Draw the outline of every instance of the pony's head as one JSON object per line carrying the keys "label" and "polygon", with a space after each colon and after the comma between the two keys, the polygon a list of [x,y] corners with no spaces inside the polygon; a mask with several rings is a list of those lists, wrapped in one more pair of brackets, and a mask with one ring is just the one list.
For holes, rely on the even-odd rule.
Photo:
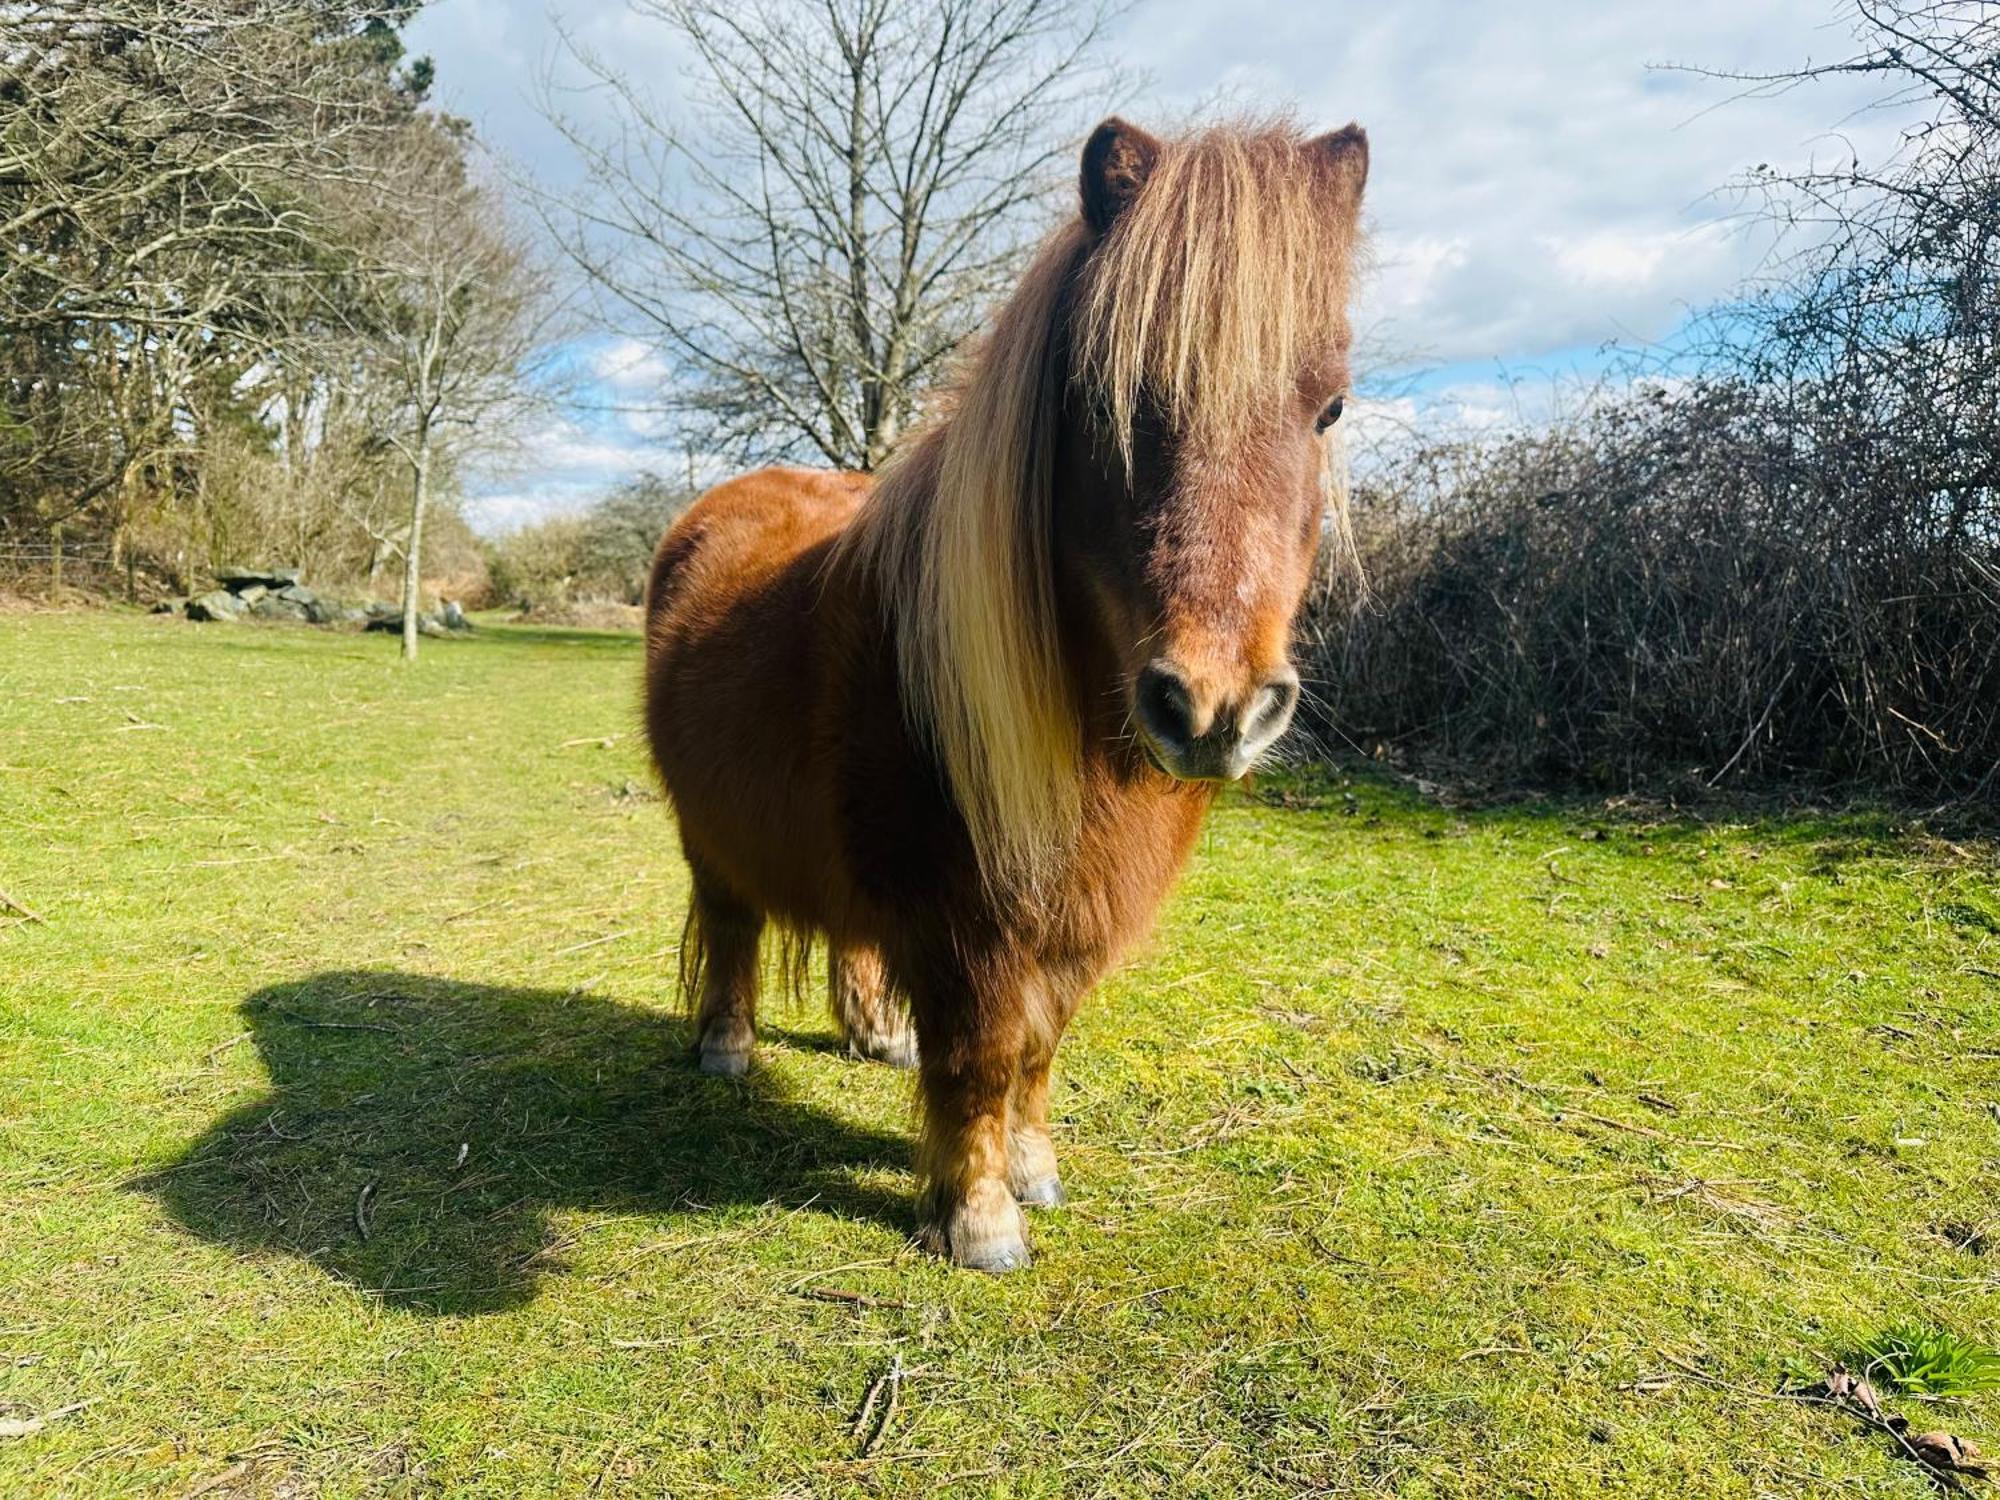
{"label": "pony's head", "polygon": [[1165,142],[1114,118],[1095,130],[1082,154],[1080,213],[1049,237],[930,429],[896,457],[849,539],[875,565],[890,612],[911,720],[933,744],[988,878],[1032,883],[1077,826],[1081,733],[1095,706],[1077,701],[1078,687],[1111,675],[1146,757],[1167,774],[1196,781],[1239,777],[1288,725],[1299,691],[1286,651],[1322,529],[1337,465],[1332,428],[1348,390],[1347,307],[1368,144],[1357,126],[1312,138],[1283,125],[1220,125]]}
{"label": "pony's head", "polygon": [[1183,780],[1238,778],[1285,732],[1300,694],[1288,649],[1339,473],[1336,425],[1349,390],[1347,301],[1369,148],[1358,126],[1310,138],[1281,126],[1213,128],[1167,143],[1115,118],[1099,126],[1082,151],[1081,223],[1091,242],[1079,268],[1068,335],[1069,382],[1051,525],[1055,565],[1071,574],[1070,594],[1087,600],[1102,647],[1111,654],[1139,748],[1157,768]]}

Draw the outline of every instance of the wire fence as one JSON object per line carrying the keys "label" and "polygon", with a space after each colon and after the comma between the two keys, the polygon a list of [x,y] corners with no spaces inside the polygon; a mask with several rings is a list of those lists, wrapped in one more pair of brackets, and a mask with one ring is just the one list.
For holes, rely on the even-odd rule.
{"label": "wire fence", "polygon": [[54,533],[38,537],[0,537],[0,588],[26,596],[56,597],[71,589],[100,594],[129,593],[134,583],[128,564],[122,563],[109,543],[93,538],[68,539]]}

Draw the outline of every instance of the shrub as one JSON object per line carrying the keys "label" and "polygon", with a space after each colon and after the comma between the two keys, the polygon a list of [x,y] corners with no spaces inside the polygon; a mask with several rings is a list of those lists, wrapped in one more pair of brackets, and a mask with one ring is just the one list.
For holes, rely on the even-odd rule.
{"label": "shrub", "polygon": [[1695,768],[1705,780],[1776,774],[1883,781],[1916,789],[1988,789],[2000,756],[2000,492],[1949,483],[1961,452],[1895,412],[1858,410],[1839,385],[1718,380],[1641,390],[1543,432],[1452,444],[1415,444],[1356,485],[1353,523],[1372,598],[1358,609],[1329,597],[1310,618],[1311,673],[1323,734],[1330,740],[1409,747],[1493,763],[1502,770],[1615,783]]}

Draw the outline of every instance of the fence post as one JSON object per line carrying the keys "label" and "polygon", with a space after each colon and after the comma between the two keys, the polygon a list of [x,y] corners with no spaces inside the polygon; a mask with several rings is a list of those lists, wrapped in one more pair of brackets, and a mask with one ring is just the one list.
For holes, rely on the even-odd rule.
{"label": "fence post", "polygon": [[51,602],[59,603],[63,581],[63,526],[59,521],[51,526]]}

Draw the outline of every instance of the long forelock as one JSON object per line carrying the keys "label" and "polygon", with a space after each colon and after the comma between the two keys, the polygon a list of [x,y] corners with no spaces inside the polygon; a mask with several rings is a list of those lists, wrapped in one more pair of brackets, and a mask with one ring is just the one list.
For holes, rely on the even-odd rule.
{"label": "long forelock", "polygon": [[1075,372],[1127,464],[1143,404],[1152,402],[1174,429],[1210,447],[1224,447],[1294,400],[1297,378],[1347,343],[1346,307],[1356,245],[1355,208],[1328,153],[1288,124],[1212,126],[1164,147],[1142,189],[1090,257],[1076,313]]}

